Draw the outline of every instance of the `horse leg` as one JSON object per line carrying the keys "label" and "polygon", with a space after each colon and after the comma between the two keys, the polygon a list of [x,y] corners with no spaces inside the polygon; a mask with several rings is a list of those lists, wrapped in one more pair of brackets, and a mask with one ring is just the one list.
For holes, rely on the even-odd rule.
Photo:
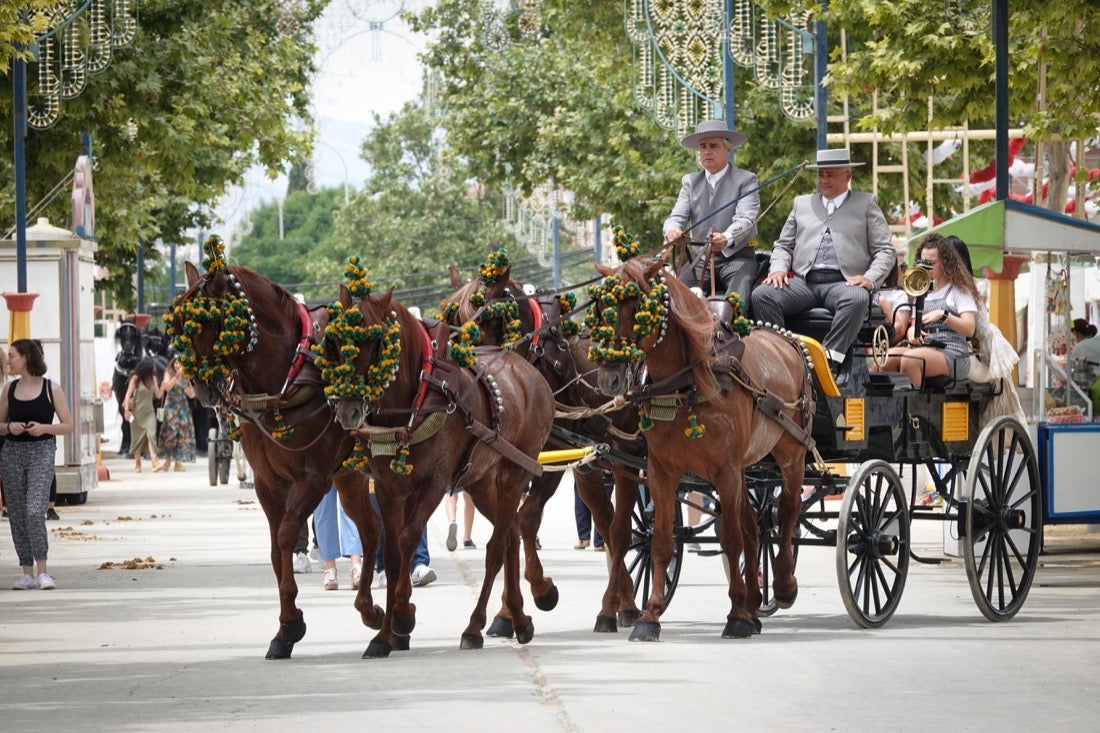
{"label": "horse leg", "polygon": [[357,528],[361,544],[364,550],[360,581],[354,604],[365,626],[376,630],[381,628],[384,615],[382,608],[374,603],[371,590],[375,556],[380,534],[380,520],[370,504],[368,482],[359,472],[344,471],[334,478],[341,504]]}
{"label": "horse leg", "polygon": [[779,499],[780,536],[777,554],[774,566],[775,574],[773,585],[777,606],[781,608],[791,608],[797,596],[798,586],[795,572],[795,558],[793,552],[793,542],[794,532],[797,526],[801,507],[801,492],[805,474],[805,450],[799,447],[781,468],[783,476],[783,486]]}
{"label": "horse leg", "polygon": [[[364,658],[387,658],[394,649],[393,613],[398,582],[400,575],[399,571],[400,559],[399,538],[404,522],[404,503],[396,500],[380,485],[376,482],[376,492],[372,496],[372,504],[376,504],[382,526],[382,535],[381,544],[383,563],[382,573],[387,576],[385,609],[381,627],[369,643],[362,656]],[[376,542],[368,560],[374,565],[378,551],[378,544]],[[364,553],[369,550],[364,543]]]}
{"label": "horse leg", "polygon": [[615,499],[610,531],[608,535],[610,544],[609,588],[614,590],[617,599],[613,607],[617,610],[616,616],[618,624],[625,628],[633,627],[642,614],[635,601],[633,582],[625,563],[626,554],[629,550],[633,534],[633,513],[637,500],[637,494],[640,477],[618,471],[614,473],[615,485]]}
{"label": "horse leg", "polygon": [[[517,513],[517,525],[525,556],[524,576],[530,587],[536,607],[543,611],[553,610],[558,603],[559,593],[553,579],[545,575],[543,566],[539,557],[536,542],[543,515],[545,505],[554,494],[561,480],[561,472],[547,472],[531,481],[531,488]],[[486,632],[488,636],[510,638],[514,635],[514,624],[503,592],[502,605]]]}
{"label": "horse leg", "polygon": [[759,552],[759,527],[756,514],[750,502],[746,501],[742,506],[740,523],[743,542],[743,550],[745,558],[743,576],[746,588],[746,606],[751,616],[753,627],[753,633],[760,633],[762,625],[759,619],[759,609],[762,602],[762,596],[760,584],[760,569],[756,559]]}
{"label": "horse leg", "polygon": [[522,643],[528,642],[533,634],[530,618],[524,615],[522,605],[522,594],[519,587],[518,548],[518,533],[516,529],[516,511],[521,480],[512,481],[513,488],[506,494],[501,490],[508,486],[508,476],[515,473],[506,469],[501,471],[495,486],[487,486],[488,491],[466,489],[480,510],[485,503],[487,494],[494,494],[494,513],[489,515],[493,522],[493,532],[486,546],[485,559],[485,575],[478,599],[467,626],[460,638],[460,649],[481,649],[485,643],[481,632],[486,622],[486,609],[493,584],[507,556],[509,563],[505,576],[504,599],[510,613],[517,638]]}
{"label": "horse leg", "polygon": [[602,597],[601,605],[594,628],[594,632],[617,632],[616,612],[619,593],[616,583],[617,579],[612,572],[617,542],[612,536],[612,516],[614,510],[604,487],[603,471],[591,469],[574,470],[574,482],[577,493],[591,512],[593,523],[604,540],[609,565],[608,582]]}
{"label": "horse leg", "polygon": [[659,619],[665,609],[664,582],[674,548],[673,530],[674,520],[674,506],[679,475],[661,466],[650,453],[648,464],[649,489],[654,505],[654,525],[651,540],[652,576],[654,580],[645,611],[635,624],[630,635],[630,641],[658,641],[660,634]]}
{"label": "horse leg", "polygon": [[[716,485],[719,501],[722,508],[719,538],[722,548],[731,567],[737,567],[743,554],[746,562],[746,571],[755,574],[755,551],[749,556],[749,546],[755,548],[755,541],[747,541],[745,536],[746,526],[742,517],[748,513],[745,492],[745,480],[743,466],[736,464],[728,467],[723,473],[723,480]],[[748,593],[743,573],[731,572],[729,576],[729,587],[730,611],[722,634],[722,638],[747,638],[753,633],[752,613],[748,607]]]}
{"label": "horse leg", "polygon": [[529,585],[536,607],[543,611],[549,611],[555,608],[559,599],[559,592],[552,579],[545,575],[536,545],[536,539],[542,520],[545,506],[557,489],[562,477],[561,472],[547,472],[531,481],[530,490],[519,509],[517,519],[519,533],[523,543],[525,561],[524,576]]}

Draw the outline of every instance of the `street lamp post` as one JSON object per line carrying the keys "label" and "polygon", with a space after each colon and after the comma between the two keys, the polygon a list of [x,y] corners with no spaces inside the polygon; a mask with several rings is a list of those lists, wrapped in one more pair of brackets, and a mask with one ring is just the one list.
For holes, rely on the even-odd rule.
{"label": "street lamp post", "polygon": [[315,142],[325,146],[331,150],[342,164],[344,171],[344,201],[345,207],[349,202],[349,170],[346,161],[336,147],[325,141],[318,138]]}

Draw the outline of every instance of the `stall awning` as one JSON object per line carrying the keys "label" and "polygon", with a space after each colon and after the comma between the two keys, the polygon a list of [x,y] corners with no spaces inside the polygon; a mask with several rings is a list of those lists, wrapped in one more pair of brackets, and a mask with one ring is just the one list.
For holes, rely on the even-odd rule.
{"label": "stall awning", "polygon": [[1100,225],[1060,214],[1041,207],[1009,199],[984,204],[911,238],[909,244],[911,249],[929,233],[935,232],[945,235],[955,235],[967,243],[975,269],[979,273],[984,266],[1000,273],[1005,252],[1024,254],[1034,252],[1052,252],[1074,254],[1100,255]]}

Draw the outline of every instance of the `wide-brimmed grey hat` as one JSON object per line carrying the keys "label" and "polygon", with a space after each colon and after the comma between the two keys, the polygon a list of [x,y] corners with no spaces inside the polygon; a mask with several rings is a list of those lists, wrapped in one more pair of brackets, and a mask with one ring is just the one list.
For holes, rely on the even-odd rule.
{"label": "wide-brimmed grey hat", "polygon": [[817,151],[816,163],[805,166],[810,169],[835,168],[848,168],[865,165],[863,162],[851,162],[849,150],[844,149],[823,149]]}
{"label": "wide-brimmed grey hat", "polygon": [[748,140],[744,134],[728,128],[725,122],[721,120],[706,120],[698,123],[695,133],[687,136],[681,140],[682,146],[691,149],[698,149],[701,139],[716,137],[728,140],[732,147],[738,147]]}

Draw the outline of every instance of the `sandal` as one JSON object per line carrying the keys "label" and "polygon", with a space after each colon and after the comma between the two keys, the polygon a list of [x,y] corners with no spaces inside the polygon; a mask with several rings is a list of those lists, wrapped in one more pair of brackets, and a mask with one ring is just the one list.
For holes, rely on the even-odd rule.
{"label": "sandal", "polygon": [[352,564],[350,572],[350,582],[352,590],[357,590],[360,585],[362,567],[358,564]]}

